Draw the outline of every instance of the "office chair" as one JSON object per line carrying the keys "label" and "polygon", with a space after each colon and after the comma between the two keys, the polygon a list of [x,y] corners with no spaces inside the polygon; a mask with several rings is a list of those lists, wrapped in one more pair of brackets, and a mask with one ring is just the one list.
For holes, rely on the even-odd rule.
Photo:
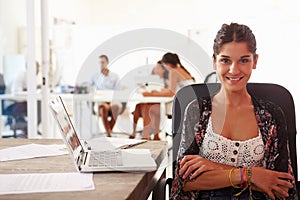
{"label": "office chair", "polygon": [[[27,133],[27,122],[26,118],[27,114],[27,109],[26,102],[18,102],[14,100],[9,99],[5,99],[7,100],[3,101],[3,109],[2,113],[3,115],[7,115],[7,120],[6,125],[9,125],[11,131],[12,129],[13,133],[14,134],[3,136],[4,137],[8,137],[8,138],[12,137],[15,138],[22,137],[26,137]],[[17,134],[18,130],[19,130],[23,133],[21,134]]]}
{"label": "office chair", "polygon": [[217,83],[218,82],[218,78],[216,72],[217,71],[214,71],[212,72],[207,75],[206,76],[204,80],[204,83]]}
{"label": "office chair", "polygon": [[3,74],[0,73],[0,94],[4,94],[6,89],[6,85],[4,79]]}
{"label": "office chair", "polygon": [[[25,120],[25,114],[22,113],[24,112],[19,112],[17,109],[16,112],[13,112],[14,108],[18,106],[14,106],[13,104],[17,105],[16,102],[17,101],[5,99],[7,100],[1,100],[2,110],[2,115],[7,115],[7,121],[5,125],[9,125],[11,130],[13,130],[13,135],[9,135],[3,136],[1,137],[12,137],[16,138],[21,136],[22,137],[24,136],[22,135],[17,135],[17,130],[20,130],[24,132],[27,132],[27,123]],[[0,75],[0,94],[5,94],[6,88],[7,90],[3,75],[1,73]],[[19,106],[20,108],[20,103]]]}
{"label": "office chair", "polygon": [[[296,180],[298,176],[297,169],[296,144],[296,129],[295,110],[293,98],[291,94],[287,89],[282,86],[276,84],[264,83],[248,83],[247,88],[250,94],[258,98],[267,100],[271,101],[281,107],[285,115],[286,119],[288,134],[290,153],[292,166]],[[206,84],[196,84],[188,86],[183,88],[177,92],[174,98],[172,114],[172,133],[173,137],[172,158],[173,163],[172,164],[173,177],[174,177],[176,160],[182,133],[184,114],[185,110],[189,103],[195,99],[209,96],[211,97],[219,91],[220,87],[220,83],[208,83]],[[171,188],[172,178],[168,178],[170,179],[161,180],[158,186],[169,185],[169,189]],[[165,199],[165,189],[156,190],[162,194],[156,199]],[[296,186],[299,198],[300,196],[300,182],[296,181]]]}

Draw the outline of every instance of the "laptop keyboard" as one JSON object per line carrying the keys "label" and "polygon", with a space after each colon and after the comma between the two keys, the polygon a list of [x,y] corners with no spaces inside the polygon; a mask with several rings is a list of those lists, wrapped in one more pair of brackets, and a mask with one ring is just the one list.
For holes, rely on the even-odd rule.
{"label": "laptop keyboard", "polygon": [[89,165],[90,167],[94,167],[109,166],[107,167],[114,166],[121,166],[122,164],[122,156],[121,151],[92,151],[90,157]]}

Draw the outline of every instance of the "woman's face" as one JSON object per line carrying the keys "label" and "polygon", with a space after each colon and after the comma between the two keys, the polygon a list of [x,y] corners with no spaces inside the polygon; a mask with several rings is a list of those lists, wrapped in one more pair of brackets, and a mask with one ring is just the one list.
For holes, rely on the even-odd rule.
{"label": "woman's face", "polygon": [[160,75],[158,76],[161,78],[165,77],[164,76],[164,70],[161,65],[162,64],[156,64],[155,68],[154,66],[154,72],[153,70],[154,74]]}
{"label": "woman's face", "polygon": [[163,63],[163,65],[164,65],[166,69],[169,69],[167,70],[177,67],[169,63]]}
{"label": "woman's face", "polygon": [[247,83],[250,78],[253,68],[255,70],[258,56],[254,57],[252,53],[248,50],[248,46],[246,42],[230,42],[224,44],[221,48],[220,53],[216,57],[214,61],[214,67],[223,86],[227,89],[231,91],[237,91],[241,90],[245,88]]}

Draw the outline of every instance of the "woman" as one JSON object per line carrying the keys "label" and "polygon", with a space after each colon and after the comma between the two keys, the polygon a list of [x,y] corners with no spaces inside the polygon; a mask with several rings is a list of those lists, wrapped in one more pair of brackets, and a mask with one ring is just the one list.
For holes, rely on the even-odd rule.
{"label": "woman", "polygon": [[195,80],[191,75],[185,68],[181,63],[181,62],[177,54],[168,52],[170,53],[168,53],[164,54],[162,58],[162,63],[169,72],[168,88],[165,88],[160,91],[156,91],[156,90],[150,92],[146,92],[142,94],[145,96],[174,96],[174,95],[178,90],[187,85],[193,84]]}
{"label": "woman", "polygon": [[[181,88],[187,85],[194,83],[194,79],[181,63],[181,62],[177,54],[168,52],[169,53],[164,54],[161,61],[163,65],[168,71],[168,87],[160,90],[161,91],[154,90],[150,92],[144,92],[143,95],[146,96],[152,96],[171,97]],[[149,109],[144,112],[146,113],[143,117],[143,121],[153,121],[154,125],[154,140],[160,140],[159,136],[160,114],[160,104],[153,104]],[[142,138],[146,139],[150,139],[150,128],[144,128],[142,132]]]}
{"label": "woman", "polygon": [[[136,136],[136,131],[138,119],[143,116],[143,131],[147,133],[141,134],[147,136],[141,138],[149,140],[150,134],[149,134],[152,128],[156,134],[155,133],[153,139],[156,140],[160,140],[159,136],[158,135],[159,131],[160,119],[160,115],[156,116],[156,112],[153,111],[158,108],[155,107],[159,107],[159,103],[139,103],[141,104],[137,104],[133,113],[133,133],[128,137],[133,140]],[[158,61],[154,68],[153,68],[152,73],[157,75],[162,79],[163,79],[165,89],[167,86],[168,74],[168,70],[163,66],[161,61]],[[151,118],[152,120],[153,118],[152,123],[151,122]]]}
{"label": "woman", "polygon": [[248,93],[246,86],[252,72],[256,67],[258,56],[256,52],[256,38],[248,26],[232,23],[230,25],[224,24],[218,32],[214,41],[213,52],[213,64],[222,87],[213,98],[204,98],[193,101],[186,109],[183,133],[179,149],[171,195],[171,199],[248,199],[296,199],[294,179],[289,157],[286,127],[284,116],[280,108],[272,103],[256,98]]}

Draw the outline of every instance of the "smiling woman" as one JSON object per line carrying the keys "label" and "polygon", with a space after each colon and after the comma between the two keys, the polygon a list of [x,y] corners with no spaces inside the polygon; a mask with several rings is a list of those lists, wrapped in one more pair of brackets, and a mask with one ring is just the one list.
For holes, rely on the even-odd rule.
{"label": "smiling woman", "polygon": [[[253,68],[255,70],[258,57],[258,55],[253,55],[248,49],[248,44],[245,42],[232,42],[223,45],[221,50],[222,54],[217,55],[214,61],[214,67],[219,75],[219,79],[224,83],[224,87],[235,87],[239,90],[247,83],[250,78]],[[218,65],[220,67],[215,67]]]}
{"label": "smiling woman", "polygon": [[200,199],[229,200],[235,198],[242,200],[257,199],[265,200],[274,199],[288,199],[293,200],[297,199],[294,178],[289,155],[285,117],[280,107],[271,102],[257,98],[249,94],[246,86],[251,76],[252,70],[256,68],[258,57],[256,53],[256,38],[248,26],[235,23],[229,25],[224,24],[218,32],[214,42],[213,64],[221,84],[221,88],[215,96],[196,100],[189,104],[185,112],[184,123],[175,172],[175,176],[172,186],[172,199]]}

